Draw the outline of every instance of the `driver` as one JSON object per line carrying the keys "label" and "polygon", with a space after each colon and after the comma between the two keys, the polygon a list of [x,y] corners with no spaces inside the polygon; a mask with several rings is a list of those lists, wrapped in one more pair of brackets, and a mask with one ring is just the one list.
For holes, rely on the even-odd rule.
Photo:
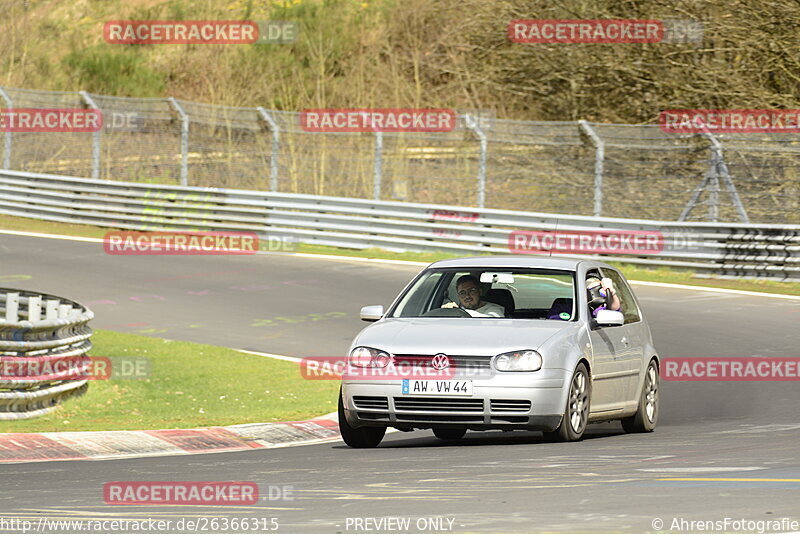
{"label": "driver", "polygon": [[460,301],[460,305],[454,302],[450,302],[443,305],[442,308],[453,308],[460,307],[474,317],[496,317],[500,318],[505,317],[504,309],[498,304],[482,301],[481,296],[480,282],[477,278],[471,275],[463,275],[457,280],[456,287],[457,294]]}
{"label": "driver", "polygon": [[586,283],[589,305],[593,317],[597,316],[598,311],[605,309],[616,311],[621,311],[621,302],[613,286],[613,281],[607,277],[601,279],[594,275],[588,275]]}

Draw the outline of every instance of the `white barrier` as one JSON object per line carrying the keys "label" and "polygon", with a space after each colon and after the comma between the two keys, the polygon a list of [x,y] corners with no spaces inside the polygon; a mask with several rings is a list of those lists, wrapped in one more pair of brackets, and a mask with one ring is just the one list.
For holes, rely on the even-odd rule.
{"label": "white barrier", "polygon": [[0,213],[56,221],[135,230],[216,231],[251,231],[263,236],[282,236],[306,243],[358,248],[376,247],[413,251],[440,250],[463,254],[512,252],[514,232],[557,232],[561,234],[603,232],[654,232],[661,236],[660,250],[643,253],[627,251],[600,254],[584,250],[564,253],[637,264],[687,268],[727,276],[800,280],[800,226],[733,223],[692,223],[563,215],[516,211],[240,190],[132,183],[0,170]]}

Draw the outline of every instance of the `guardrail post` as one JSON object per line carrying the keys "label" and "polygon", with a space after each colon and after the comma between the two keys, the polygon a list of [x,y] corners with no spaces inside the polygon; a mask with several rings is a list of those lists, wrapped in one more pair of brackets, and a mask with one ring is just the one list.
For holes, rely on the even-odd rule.
{"label": "guardrail post", "polygon": [[594,200],[593,215],[598,218],[602,213],[603,195],[604,154],[604,142],[586,120],[579,120],[578,122],[581,129],[589,138],[595,148],[594,183]]}
{"label": "guardrail post", "polygon": [[488,152],[488,139],[485,133],[473,116],[468,114],[464,116],[466,126],[471,130],[478,140],[480,145],[478,176],[478,194],[477,205],[480,209],[485,207],[485,202],[486,176]]}
{"label": "guardrail post", "polygon": [[[100,175],[101,142],[102,128],[92,133],[92,173],[91,177],[94,179],[99,179]],[[100,109],[86,91],[80,91],[79,93],[85,105],[92,109],[102,113]]]}
{"label": "guardrail post", "polygon": [[382,172],[383,135],[382,131],[376,129],[375,134],[374,165],[373,188],[373,200],[380,200],[381,196]]}
{"label": "guardrail post", "polygon": [[258,107],[257,110],[260,117],[267,125],[267,129],[271,132],[272,138],[270,165],[270,191],[275,192],[278,190],[278,160],[280,144],[280,128],[269,113],[262,107]]}
{"label": "guardrail post", "polygon": [[[12,131],[9,127],[4,134],[4,151],[3,164],[2,169],[11,170]],[[0,86],[0,96],[4,101],[6,105],[6,109],[10,110],[13,109],[13,101],[4,89]]]}
{"label": "guardrail post", "polygon": [[189,135],[189,116],[187,115],[174,97],[169,97],[168,100],[173,109],[177,114],[181,122],[181,160],[180,181],[180,185],[184,186],[188,186],[188,157]]}

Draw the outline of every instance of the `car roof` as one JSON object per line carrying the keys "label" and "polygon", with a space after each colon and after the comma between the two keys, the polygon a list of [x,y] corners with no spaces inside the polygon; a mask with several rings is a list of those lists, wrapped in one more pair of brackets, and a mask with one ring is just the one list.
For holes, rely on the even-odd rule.
{"label": "car roof", "polygon": [[576,271],[580,263],[588,263],[592,266],[607,267],[604,263],[577,258],[541,256],[535,255],[524,255],[522,256],[486,256],[459,258],[437,261],[428,267],[433,268],[458,268],[462,267],[489,268],[538,268]]}

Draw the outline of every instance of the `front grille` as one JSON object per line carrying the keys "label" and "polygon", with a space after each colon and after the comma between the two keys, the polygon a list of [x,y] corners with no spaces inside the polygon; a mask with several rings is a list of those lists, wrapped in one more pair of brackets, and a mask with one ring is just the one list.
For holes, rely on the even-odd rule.
{"label": "front grille", "polygon": [[390,421],[389,415],[387,413],[369,412],[356,412],[359,419],[363,420],[386,421]]}
{"label": "front grille", "polygon": [[505,423],[524,424],[528,423],[528,416],[513,416],[509,415],[497,416],[493,415],[491,418],[491,423]]}
{"label": "front grille", "polygon": [[423,397],[394,397],[394,403],[396,411],[421,411],[444,412],[472,412],[483,413],[483,399],[463,398],[465,399],[449,398]]}
{"label": "front grille", "polygon": [[[451,362],[451,366],[455,369],[457,373],[461,370],[470,371],[468,370],[491,369],[491,361],[492,357],[482,356],[447,355]],[[418,365],[429,366],[434,355],[420,355],[402,354],[400,355],[394,355],[395,362],[401,362]]]}
{"label": "front grille", "polygon": [[480,424],[485,423],[482,414],[472,415],[450,415],[428,414],[418,414],[398,413],[395,418],[399,422],[434,423],[471,423]]}
{"label": "front grille", "polygon": [[530,400],[504,399],[491,399],[490,404],[491,412],[529,412],[531,408],[531,404]]}
{"label": "front grille", "polygon": [[353,396],[354,405],[359,409],[367,409],[384,410],[388,411],[388,397],[368,396]]}

